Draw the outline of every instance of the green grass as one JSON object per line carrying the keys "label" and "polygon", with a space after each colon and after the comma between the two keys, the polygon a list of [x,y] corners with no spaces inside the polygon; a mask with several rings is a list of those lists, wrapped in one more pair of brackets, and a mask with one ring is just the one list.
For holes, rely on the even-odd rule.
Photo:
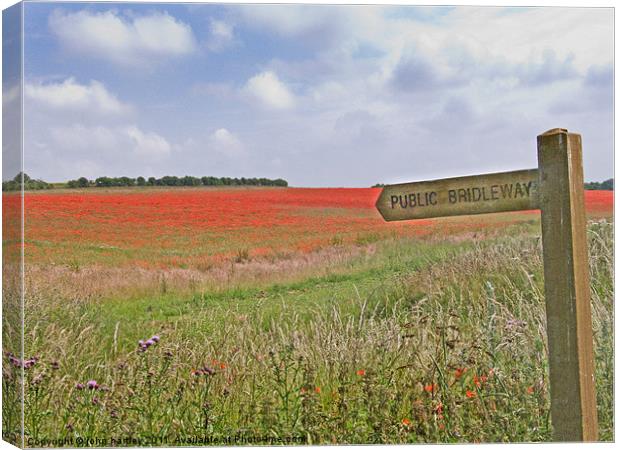
{"label": "green grass", "polygon": [[[551,441],[541,246],[531,226],[521,226],[489,240],[395,240],[372,242],[374,252],[364,252],[336,267],[292,281],[255,283],[242,281],[183,293],[167,287],[163,280],[158,294],[116,298],[70,299],[49,292],[29,301],[25,353],[41,358],[26,374],[26,435],[32,438],[115,436],[141,439],[141,445],[184,445],[180,440],[202,435],[220,439],[239,434],[277,438],[295,436],[311,443],[502,442]],[[589,229],[600,439],[613,440],[613,225],[593,222]],[[15,433],[19,411],[14,403],[4,401],[4,428]],[[137,341],[158,334],[162,340],[144,352],[137,352]],[[77,390],[75,385],[93,378],[107,389]],[[3,377],[4,392],[15,391],[15,372]],[[195,370],[207,366],[215,370],[214,375],[195,375]]]}

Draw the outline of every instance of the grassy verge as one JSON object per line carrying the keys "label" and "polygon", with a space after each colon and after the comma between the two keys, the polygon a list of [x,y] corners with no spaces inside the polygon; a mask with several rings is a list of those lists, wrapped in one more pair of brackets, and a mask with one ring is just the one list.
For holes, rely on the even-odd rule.
{"label": "grassy verge", "polygon": [[[541,251],[539,239],[522,229],[488,241],[391,241],[379,243],[373,254],[364,254],[327,273],[296,281],[256,285],[240,283],[234,286],[181,295],[169,291],[147,297],[98,299],[91,302],[66,299],[33,305],[26,336],[28,353],[40,357],[34,366],[26,371],[26,432],[32,438],[115,436],[135,439],[134,444],[174,445],[195,444],[193,437],[224,438],[240,434],[278,438],[296,436],[312,443],[366,443],[543,441],[551,439]],[[603,441],[613,439],[613,309],[612,224],[594,223],[589,230],[600,430]],[[137,341],[157,335],[160,341],[138,352]],[[9,372],[3,379],[7,389],[16,380]],[[5,403],[5,418],[18,413]],[[79,388],[89,380],[96,380],[96,388]]]}

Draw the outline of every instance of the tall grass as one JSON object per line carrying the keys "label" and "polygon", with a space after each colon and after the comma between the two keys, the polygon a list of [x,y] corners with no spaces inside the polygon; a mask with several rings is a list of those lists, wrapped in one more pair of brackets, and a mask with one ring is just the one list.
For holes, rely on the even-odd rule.
{"label": "tall grass", "polygon": [[[503,442],[546,441],[551,439],[545,312],[540,239],[521,232],[472,244],[404,241],[378,242],[372,255],[363,255],[343,269],[302,280],[256,286],[240,285],[224,290],[177,294],[170,291],[143,298],[72,301],[67,298],[33,300],[27,320],[26,353],[39,359],[26,373],[26,443],[41,439],[114,437],[130,439],[125,444],[158,445],[200,444],[197,437],[265,436],[277,442],[290,436],[308,443]],[[600,439],[613,440],[613,225],[599,221],[589,225],[589,241]],[[17,433],[16,404],[3,402],[4,430]],[[136,341],[155,335],[160,339],[141,352]],[[9,371],[2,379],[5,392],[17,381]]]}

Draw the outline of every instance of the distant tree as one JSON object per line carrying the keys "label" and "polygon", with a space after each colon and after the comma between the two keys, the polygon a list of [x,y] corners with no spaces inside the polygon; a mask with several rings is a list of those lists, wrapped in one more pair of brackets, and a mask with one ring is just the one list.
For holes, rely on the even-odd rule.
{"label": "distant tree", "polygon": [[95,186],[100,187],[108,187],[112,186],[112,179],[104,176],[105,177],[98,177],[95,181]]}
{"label": "distant tree", "polygon": [[117,185],[124,186],[135,186],[136,184],[136,179],[124,176],[117,179]]}
{"label": "distant tree", "polygon": [[35,190],[50,189],[54,186],[44,181],[39,179],[33,179],[25,173],[19,172],[12,180],[3,181],[2,186],[2,191],[18,191],[22,189],[22,180],[23,182],[23,190]]}
{"label": "distant tree", "polygon": [[614,179],[612,178],[601,182],[585,182],[584,186],[586,190],[614,190]]}
{"label": "distant tree", "polygon": [[[25,173],[21,172],[20,172],[14,177],[13,181],[17,182],[18,183],[26,183],[32,179]],[[22,178],[23,176],[23,180]]]}
{"label": "distant tree", "polygon": [[179,181],[178,177],[174,176],[163,176],[161,180],[163,185],[170,186],[175,186],[179,185]]}
{"label": "distant tree", "polygon": [[[82,188],[91,186],[100,187],[137,186],[219,186],[223,185],[228,186],[280,186],[284,187],[288,186],[287,181],[282,179],[254,178],[243,177],[239,178],[204,176],[199,178],[193,176],[187,175],[182,177],[172,176],[164,176],[160,178],[153,177],[149,177],[148,180],[141,176],[134,178],[124,176],[122,177],[111,177],[103,176],[91,181],[85,177],[81,177],[76,180],[69,180],[66,185],[71,188]],[[53,186],[41,180],[33,180],[24,173],[24,179],[27,180],[26,189],[48,189]],[[3,182],[3,190],[16,190],[20,187],[22,174],[20,174],[12,180]]]}

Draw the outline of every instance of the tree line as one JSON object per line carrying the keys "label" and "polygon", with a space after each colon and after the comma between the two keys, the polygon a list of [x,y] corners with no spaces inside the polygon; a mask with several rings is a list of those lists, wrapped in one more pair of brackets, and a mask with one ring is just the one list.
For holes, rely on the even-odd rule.
{"label": "tree line", "polygon": [[[34,179],[23,173],[24,190],[35,190],[61,188],[119,187],[142,186],[268,186],[287,187],[288,183],[285,179],[253,178],[238,178],[205,176],[201,177],[185,176],[181,177],[173,176],[164,176],[160,178],[151,177],[147,178],[140,176],[136,178],[128,177],[100,177],[93,180],[83,177],[63,183],[57,183],[51,184],[39,179]],[[22,180],[22,173],[18,173],[12,180],[2,182],[2,191],[20,191]]]}
{"label": "tree line", "polygon": [[283,179],[253,178],[247,178],[243,177],[239,178],[205,176],[201,177],[187,176],[180,177],[174,176],[164,176],[160,178],[152,177],[147,178],[140,176],[136,178],[126,177],[107,177],[103,176],[92,180],[82,177],[67,182],[67,187],[72,188],[103,187],[151,186],[275,186],[284,187],[288,186],[288,182]]}
{"label": "tree line", "polygon": [[[30,178],[25,172],[23,175],[24,190],[35,190],[50,189],[54,186],[42,180]],[[21,189],[22,179],[22,174],[20,171],[12,180],[4,181],[2,183],[2,191],[17,191]]]}
{"label": "tree line", "polygon": [[615,179],[611,178],[602,182],[589,182],[585,183],[585,189],[590,190],[614,190],[614,180]]}

